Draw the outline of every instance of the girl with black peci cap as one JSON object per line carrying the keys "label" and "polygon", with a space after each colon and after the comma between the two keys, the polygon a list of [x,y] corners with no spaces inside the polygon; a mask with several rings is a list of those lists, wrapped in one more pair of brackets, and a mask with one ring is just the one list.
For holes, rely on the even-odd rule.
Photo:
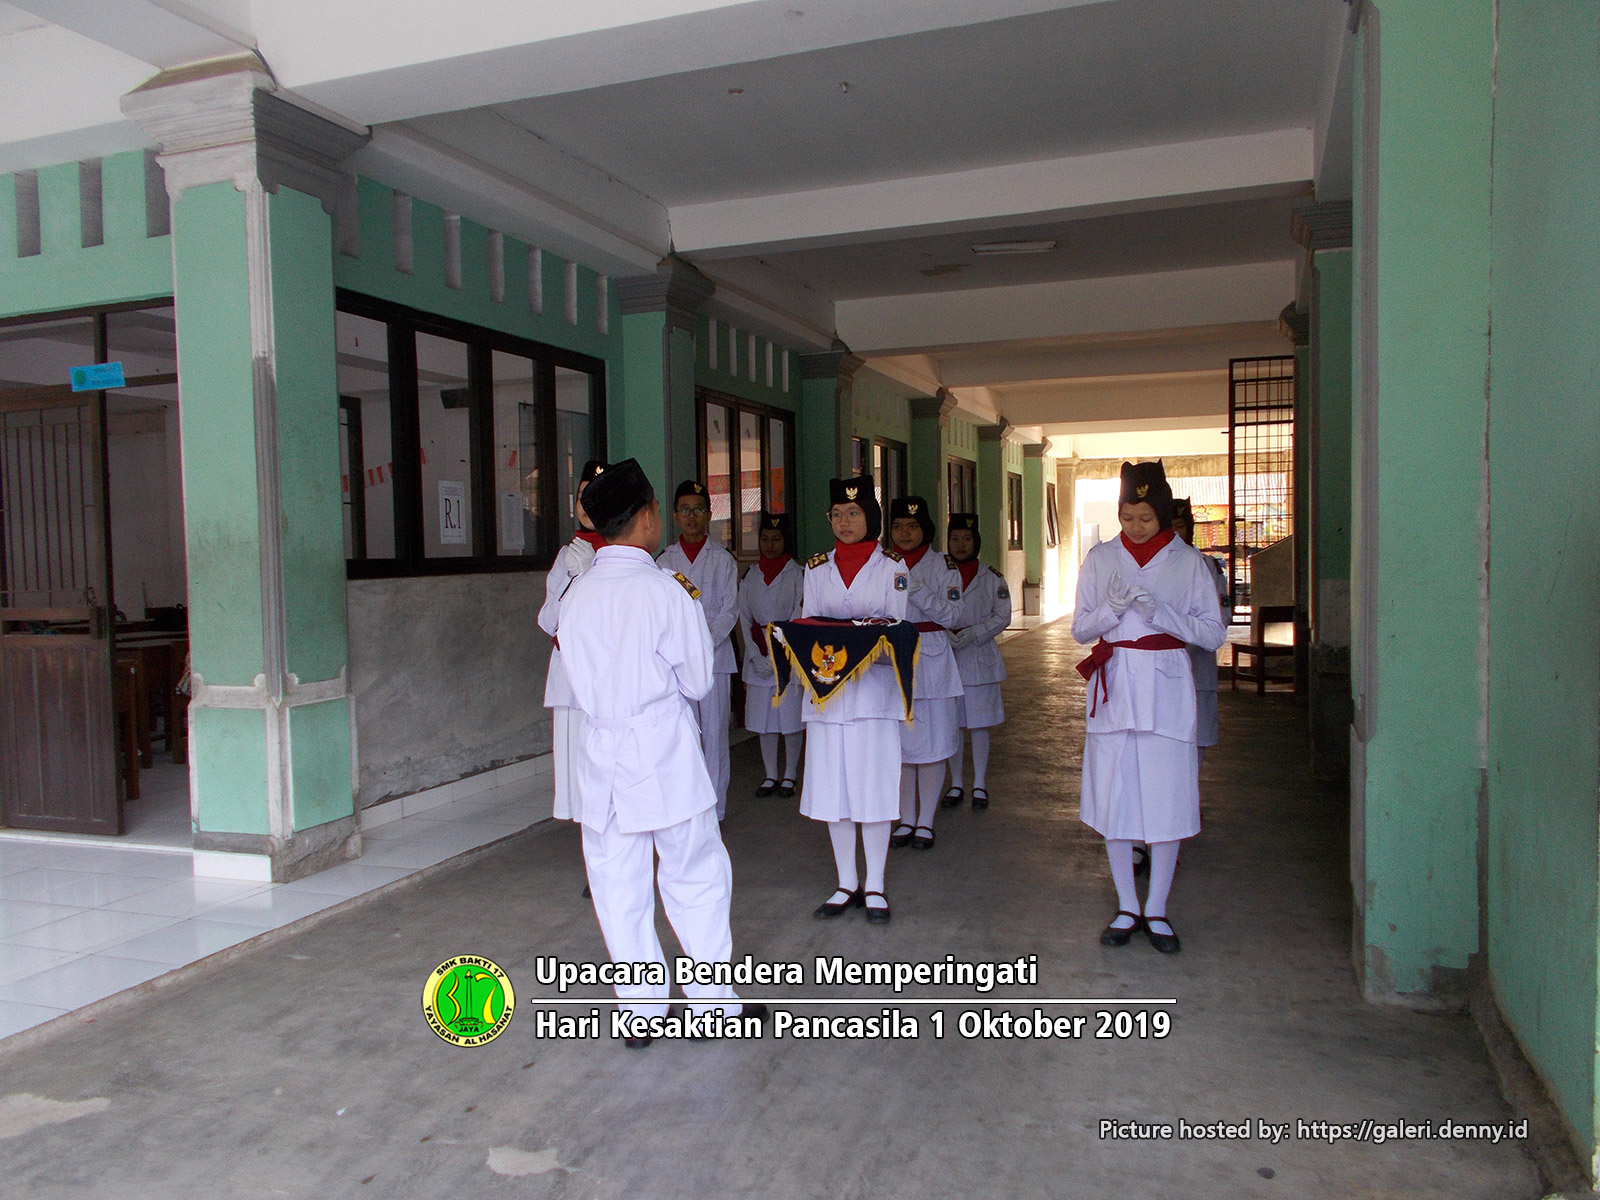
{"label": "girl with black peci cap", "polygon": [[[981,545],[976,513],[951,513],[945,543],[957,569],[962,588],[961,611],[950,637],[964,692],[957,708],[960,728],[970,733],[973,761],[972,807],[988,808],[989,798],[986,781],[991,729],[1005,722],[1000,686],[1007,674],[995,639],[1011,623],[1011,596],[1005,577],[992,567],[984,567],[977,558]],[[963,797],[964,761],[963,744],[958,733],[956,752],[950,760],[951,783],[941,802],[946,807],[958,805]]]}
{"label": "girl with black peci cap", "polygon": [[[775,706],[776,679],[765,627],[774,622],[791,620],[800,615],[803,571],[794,560],[791,525],[786,514],[760,513],[758,537],[759,560],[745,572],[738,589],[738,620],[743,633],[743,679],[745,686],[745,728],[758,736],[766,775],[754,794],[760,798],[776,794],[792,798],[799,772],[802,729],[800,686],[787,689],[780,703]],[[779,772],[780,736],[785,750],[781,776]]]}
{"label": "girl with black peci cap", "polygon": [[[1200,832],[1196,739],[1196,696],[1188,645],[1215,652],[1226,636],[1215,587],[1199,553],[1172,534],[1173,497],[1160,462],[1122,465],[1119,503],[1120,537],[1091,548],[1080,570],[1072,632],[1078,642],[1095,645],[1089,657],[1077,667],[1087,680],[1087,730],[1081,794],[1081,819],[1104,837],[1120,909],[1101,936],[1101,944],[1121,946],[1141,927],[1156,950],[1168,953],[1181,949],[1167,916],[1167,905],[1181,840]],[[1141,909],[1133,876],[1133,842],[1148,842],[1151,860],[1148,896]]]}

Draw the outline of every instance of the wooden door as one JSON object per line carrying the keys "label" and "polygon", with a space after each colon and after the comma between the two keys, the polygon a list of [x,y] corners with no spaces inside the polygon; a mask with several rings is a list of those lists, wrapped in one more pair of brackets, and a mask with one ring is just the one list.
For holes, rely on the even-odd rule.
{"label": "wooden door", "polygon": [[72,394],[55,387],[0,392],[0,796],[5,824],[18,828],[106,834],[122,833],[121,798],[116,774],[111,640],[114,608],[110,588],[104,393]]}

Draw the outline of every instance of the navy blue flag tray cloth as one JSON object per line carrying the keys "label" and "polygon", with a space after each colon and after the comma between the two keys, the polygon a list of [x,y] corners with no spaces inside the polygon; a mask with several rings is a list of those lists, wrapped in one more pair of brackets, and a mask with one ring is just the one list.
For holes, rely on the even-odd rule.
{"label": "navy blue flag tray cloth", "polygon": [[783,651],[772,655],[777,683],[774,705],[778,703],[796,675],[819,709],[826,706],[827,702],[886,653],[896,675],[907,723],[912,720],[914,668],[919,651],[919,634],[913,622],[886,618],[846,619],[818,617],[772,623],[766,627],[770,647]]}

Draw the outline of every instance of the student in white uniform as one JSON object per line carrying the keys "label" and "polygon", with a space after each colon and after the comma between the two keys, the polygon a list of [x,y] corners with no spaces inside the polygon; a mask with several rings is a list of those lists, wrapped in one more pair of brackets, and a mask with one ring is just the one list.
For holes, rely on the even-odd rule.
{"label": "student in white uniform", "polygon": [[587,570],[604,541],[594,529],[582,502],[585,489],[606,467],[597,460],[590,460],[582,467],[574,504],[578,527],[573,540],[559,550],[546,579],[546,597],[538,615],[538,625],[553,640],[543,705],[552,710],[553,739],[552,766],[554,781],[554,818],[578,821],[579,815],[574,808],[570,774],[570,761],[580,729],[582,713],[576,706],[566,674],[558,639],[561,601],[573,580]]}
{"label": "student in white uniform", "polygon": [[[754,795],[793,797],[799,770],[802,739],[801,687],[789,687],[775,708],[776,679],[765,627],[773,622],[791,620],[800,615],[804,572],[793,557],[793,545],[787,515],[761,512],[758,537],[759,560],[745,573],[738,590],[738,621],[743,633],[743,679],[745,686],[745,728],[758,736],[766,775]],[[785,754],[781,776],[778,769],[780,736]]]}
{"label": "student in white uniform", "polygon": [[696,588],[715,651],[714,682],[709,692],[696,706],[705,759],[717,798],[717,820],[725,816],[730,767],[729,731],[732,677],[738,669],[730,636],[737,621],[738,567],[733,555],[720,544],[707,538],[710,521],[709,495],[704,484],[693,480],[680,483],[674,499],[674,517],[681,535],[659,555],[657,561],[661,568],[684,575]]}
{"label": "student in white uniform", "polygon": [[905,618],[915,623],[920,635],[914,678],[913,722],[901,726],[900,822],[891,835],[891,847],[932,848],[935,841],[934,824],[947,761],[955,754],[960,742],[959,711],[963,683],[947,635],[960,616],[960,578],[953,560],[932,550],[935,527],[925,498],[914,495],[891,500],[889,536],[910,574]]}
{"label": "student in white uniform", "polygon": [[[1197,749],[1198,765],[1202,765],[1207,749],[1218,742],[1218,668],[1216,651],[1190,645],[1189,650],[1197,695]],[[1201,557],[1208,569],[1217,592],[1225,628],[1229,622],[1231,594],[1226,572],[1216,559],[1202,553]],[[1184,543],[1193,546],[1195,529],[1192,506],[1188,497],[1174,500],[1173,528]]]}
{"label": "student in white uniform", "polygon": [[[800,813],[828,824],[836,862],[838,887],[814,913],[817,918],[833,918],[852,906],[865,907],[869,923],[887,923],[892,915],[883,884],[891,827],[899,811],[900,729],[905,711],[892,665],[881,658],[820,709],[807,694],[802,714],[806,723],[805,772]],[[829,518],[835,537],[834,549],[809,559],[804,577],[802,616],[842,618],[905,617],[909,580],[898,554],[886,554],[878,544],[882,520],[871,477],[831,481]],[[858,829],[865,863],[865,883],[858,874],[856,849]]]}
{"label": "student in white uniform", "polygon": [[[975,809],[988,808],[990,798],[986,786],[991,730],[1005,721],[1000,683],[1006,679],[1005,667],[995,639],[1011,623],[1011,597],[1005,577],[992,567],[984,567],[977,558],[981,545],[977,514],[957,513],[950,516],[945,545],[958,570],[962,591],[960,612],[949,638],[962,681],[963,695],[959,705],[960,727],[970,733],[973,761],[972,805]],[[958,805],[963,797],[964,745],[958,736],[956,753],[950,760],[951,784],[941,802],[946,806]]]}
{"label": "student in white uniform", "polygon": [[[605,541],[590,569],[573,581],[564,606],[560,634],[571,688],[585,718],[573,772],[583,830],[584,855],[597,916],[612,962],[665,963],[655,928],[654,887],[659,884],[663,906],[685,954],[698,962],[727,962],[732,950],[729,916],[732,871],[714,814],[716,802],[691,708],[713,685],[713,649],[689,581],[657,568],[649,553],[660,542],[661,520],[653,489],[635,459],[608,467],[588,488],[586,506]],[[738,1000],[729,986],[690,984],[683,988],[694,1013],[722,1008],[726,1017],[740,1014]],[[650,1017],[666,1014],[666,997],[648,984],[617,985],[617,996],[633,1014]],[[763,1006],[744,1005],[745,1015],[764,1016]],[[630,1046],[649,1044],[649,1036],[627,1039]]]}
{"label": "student in white uniform", "polygon": [[[1141,926],[1155,949],[1172,953],[1181,947],[1166,913],[1181,840],[1200,832],[1196,744],[1196,698],[1188,645],[1215,651],[1225,638],[1216,591],[1202,557],[1172,534],[1173,499],[1160,462],[1122,465],[1119,511],[1122,536],[1091,548],[1080,570],[1072,632],[1079,643],[1096,643],[1090,657],[1077,667],[1087,680],[1087,730],[1081,794],[1081,819],[1104,837],[1120,908],[1101,936],[1102,945],[1124,945]],[[1131,858],[1135,840],[1149,843],[1151,861],[1148,897],[1140,908]]]}

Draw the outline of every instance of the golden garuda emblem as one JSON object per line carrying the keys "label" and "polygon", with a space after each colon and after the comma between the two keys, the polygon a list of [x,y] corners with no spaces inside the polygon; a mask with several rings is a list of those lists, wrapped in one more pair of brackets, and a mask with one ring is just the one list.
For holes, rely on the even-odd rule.
{"label": "golden garuda emblem", "polygon": [[1149,484],[1139,485],[1136,489],[1136,496],[1142,501],[1147,495],[1149,491]]}
{"label": "golden garuda emblem", "polygon": [[859,489],[858,487],[848,487],[844,489],[847,500],[856,500],[858,495]]}
{"label": "golden garuda emblem", "polygon": [[848,659],[847,652],[841,647],[818,644],[812,647],[811,657],[815,671],[815,679],[826,686],[835,683],[844,672]]}

